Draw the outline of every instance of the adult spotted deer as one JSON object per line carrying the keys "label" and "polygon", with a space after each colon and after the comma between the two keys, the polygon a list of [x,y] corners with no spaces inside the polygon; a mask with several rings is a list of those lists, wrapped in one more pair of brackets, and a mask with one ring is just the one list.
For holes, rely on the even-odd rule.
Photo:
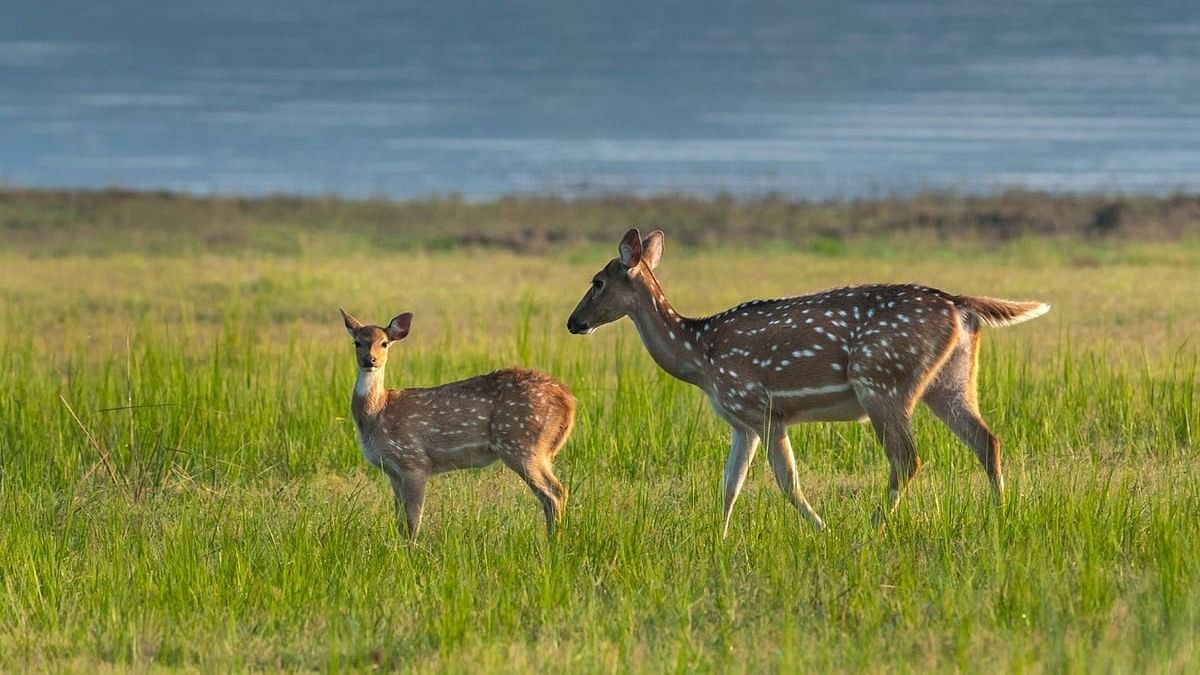
{"label": "adult spotted deer", "polygon": [[533,370],[507,369],[436,387],[392,390],[384,389],[384,373],[389,347],[409,335],[412,313],[396,315],[386,327],[364,325],[342,309],[343,321],[355,344],[358,375],[350,403],[362,453],[369,463],[385,472],[393,488],[397,513],[404,508],[409,536],[415,539],[421,524],[427,482],[433,474],[459,469],[482,467],[501,460],[527,483],[543,505],[547,531],[551,536],[567,502],[567,490],[554,475],[551,461],[564,445],[572,429],[576,405],[570,390],[549,376]]}
{"label": "adult spotted deer", "polygon": [[664,233],[656,230],[643,239],[635,228],[621,239],[618,255],[599,271],[566,324],[570,333],[589,334],[599,326],[629,315],[654,361],[671,375],[702,388],[717,413],[732,427],[732,445],[725,469],[722,537],[727,534],[731,512],[761,438],[766,441],[770,465],[780,489],[818,531],[825,526],[801,491],[786,428],[797,422],[870,420],[890,462],[889,509],[893,509],[920,464],[910,422],[916,402],[923,401],[977,455],[998,498],[1004,499],[999,442],[979,414],[976,397],[977,359],[982,325],[1006,326],[1037,317],[1050,309],[1046,304],[954,295],[935,289],[913,285],[878,285],[844,288],[791,298],[751,301],[706,318],[687,318],[674,311],[653,274],[663,254]]}

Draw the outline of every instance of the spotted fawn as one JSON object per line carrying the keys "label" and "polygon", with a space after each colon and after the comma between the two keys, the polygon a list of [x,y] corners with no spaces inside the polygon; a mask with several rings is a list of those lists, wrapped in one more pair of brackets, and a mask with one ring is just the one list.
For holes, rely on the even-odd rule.
{"label": "spotted fawn", "polygon": [[397,515],[403,507],[409,536],[415,539],[420,528],[427,484],[432,475],[453,470],[483,467],[499,459],[527,483],[543,506],[547,533],[552,536],[567,501],[567,491],[553,473],[551,462],[564,445],[573,427],[576,403],[568,388],[545,374],[533,370],[507,369],[435,387],[392,390],[384,388],[384,373],[389,347],[409,335],[412,313],[396,315],[386,327],[364,325],[342,309],[344,323],[355,344],[358,374],[350,404],[361,450],[367,461],[387,474],[393,488]]}
{"label": "spotted fawn", "polygon": [[890,461],[889,510],[895,508],[906,485],[921,465],[910,424],[914,408],[921,400],[978,456],[997,498],[1004,499],[999,442],[981,417],[977,403],[977,361],[982,326],[1007,326],[1040,316],[1050,310],[1047,304],[955,295],[919,285],[875,285],[836,289],[805,296],[747,302],[707,318],[687,318],[674,311],[653,274],[663,254],[664,233],[656,230],[643,239],[635,228],[620,241],[619,254],[594,275],[589,288],[566,323],[570,333],[589,334],[599,326],[629,315],[652,358],[670,374],[703,389],[716,413],[732,427],[732,443],[724,473],[723,537],[728,533],[730,516],[761,438],[766,440],[770,465],[778,485],[790,502],[819,530],[825,525],[802,493],[786,428],[798,422],[869,420]]}

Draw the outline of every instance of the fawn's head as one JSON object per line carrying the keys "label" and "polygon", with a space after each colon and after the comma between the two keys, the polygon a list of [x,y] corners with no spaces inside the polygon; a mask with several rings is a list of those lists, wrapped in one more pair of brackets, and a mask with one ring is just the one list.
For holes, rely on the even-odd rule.
{"label": "fawn's head", "polygon": [[370,372],[385,367],[389,343],[401,340],[409,334],[413,314],[404,313],[394,317],[386,327],[364,325],[351,315],[340,309],[346,328],[354,340],[356,352],[356,362],[363,371]]}
{"label": "fawn's head", "polygon": [[567,327],[570,332],[576,334],[589,334],[599,326],[616,320],[630,313],[636,303],[635,284],[641,274],[650,274],[656,268],[662,256],[664,235],[660,230],[653,231],[643,239],[635,227],[626,233],[619,244],[619,256],[609,261],[592,279],[590,288],[584,295],[568,320]]}

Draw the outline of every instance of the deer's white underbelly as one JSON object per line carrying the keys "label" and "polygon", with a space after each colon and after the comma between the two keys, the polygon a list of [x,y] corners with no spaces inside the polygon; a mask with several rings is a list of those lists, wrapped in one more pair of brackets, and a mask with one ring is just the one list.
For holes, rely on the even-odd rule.
{"label": "deer's white underbelly", "polygon": [[432,469],[436,473],[460,469],[477,468],[489,465],[498,459],[496,454],[491,450],[487,441],[482,439],[474,441],[466,441],[450,445],[443,445],[431,446],[427,452],[432,462]]}
{"label": "deer's white underbelly", "polygon": [[860,421],[866,418],[866,413],[852,391],[837,399],[827,398],[818,405],[799,407],[783,406],[783,417],[787,423],[823,421],[831,422],[838,421]]}
{"label": "deer's white underbelly", "polygon": [[865,419],[866,415],[849,383],[833,383],[824,385],[789,389],[767,390],[758,385],[751,385],[744,390],[755,395],[733,395],[723,390],[709,397],[711,405],[718,414],[731,423],[758,424],[768,416],[788,424],[817,421],[856,421]]}

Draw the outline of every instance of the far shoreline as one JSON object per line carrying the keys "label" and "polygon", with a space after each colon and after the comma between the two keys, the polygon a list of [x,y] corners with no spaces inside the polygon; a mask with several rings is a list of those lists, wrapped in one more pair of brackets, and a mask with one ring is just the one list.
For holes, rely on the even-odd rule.
{"label": "far shoreline", "polygon": [[905,196],[837,200],[804,200],[777,194],[754,196],[716,195],[707,197],[675,193],[646,196],[616,193],[595,196],[515,195],[479,201],[452,194],[400,200],[276,194],[259,196],[213,195],[122,188],[68,189],[0,186],[0,250],[35,253],[85,251],[227,250],[272,250],[281,240],[307,237],[358,240],[383,248],[441,250],[469,247],[529,253],[606,243],[629,227],[668,229],[674,242],[692,247],[723,245],[834,248],[858,240],[915,240],[943,244],[1049,239],[1072,241],[1170,242],[1200,238],[1200,191],[1153,194],[1105,192],[1058,193],[1012,188],[981,195],[931,191]]}

